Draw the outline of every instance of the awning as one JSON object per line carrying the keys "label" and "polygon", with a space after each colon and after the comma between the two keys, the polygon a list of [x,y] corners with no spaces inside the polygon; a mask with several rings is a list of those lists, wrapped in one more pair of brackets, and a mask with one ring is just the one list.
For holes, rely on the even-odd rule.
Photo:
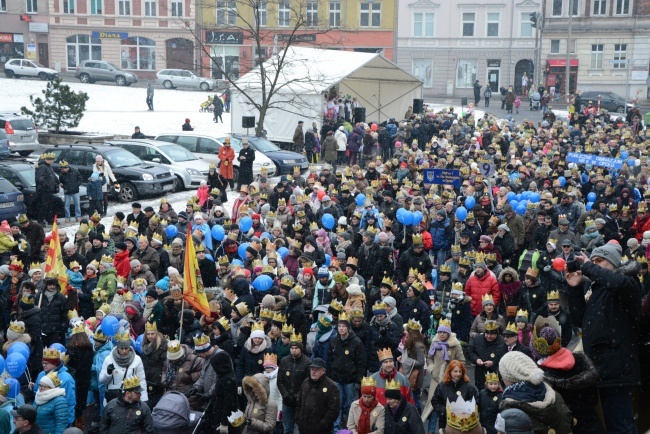
{"label": "awning", "polygon": [[[554,67],[566,67],[566,59],[548,59],[547,62],[549,66]],[[579,59],[571,59],[570,62],[570,66],[573,67],[577,67],[579,63]]]}

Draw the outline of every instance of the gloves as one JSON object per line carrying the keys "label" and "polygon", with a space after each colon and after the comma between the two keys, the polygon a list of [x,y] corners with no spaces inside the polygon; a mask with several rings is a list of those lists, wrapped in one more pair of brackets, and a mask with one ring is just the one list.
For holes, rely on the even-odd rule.
{"label": "gloves", "polygon": [[114,364],[110,363],[112,364],[108,365],[107,369],[107,373],[108,375],[112,375],[112,374],[115,369],[115,368]]}
{"label": "gloves", "polygon": [[551,268],[551,267],[552,266],[548,265],[544,267],[543,270],[545,272],[549,272]]}
{"label": "gloves", "polygon": [[228,434],[228,426],[226,425],[220,425],[219,428],[219,433],[222,434]]}
{"label": "gloves", "polygon": [[198,390],[194,387],[190,388],[185,394],[186,397],[189,398],[194,395],[198,393]]}
{"label": "gloves", "polygon": [[240,385],[237,389],[237,393],[238,395],[242,395],[242,388]]}

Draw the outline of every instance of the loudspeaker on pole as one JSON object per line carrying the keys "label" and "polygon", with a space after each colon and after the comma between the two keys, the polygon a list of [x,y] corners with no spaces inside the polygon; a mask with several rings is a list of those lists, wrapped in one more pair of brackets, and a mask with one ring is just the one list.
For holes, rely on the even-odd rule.
{"label": "loudspeaker on pole", "polygon": [[422,114],[423,112],[423,99],[413,99],[413,113],[416,114]]}
{"label": "loudspeaker on pole", "polygon": [[253,116],[243,116],[242,119],[242,128],[254,128],[255,126],[255,117]]}
{"label": "loudspeaker on pole", "polygon": [[365,107],[358,107],[354,109],[354,118],[355,122],[365,122],[366,120],[366,111]]}

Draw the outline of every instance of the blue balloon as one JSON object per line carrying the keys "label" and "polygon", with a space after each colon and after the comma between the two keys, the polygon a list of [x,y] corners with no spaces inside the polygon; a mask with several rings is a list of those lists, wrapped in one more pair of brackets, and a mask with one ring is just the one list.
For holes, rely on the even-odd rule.
{"label": "blue balloon", "polygon": [[563,187],[565,186],[566,182],[566,178],[562,176],[558,177],[558,179],[559,183],[560,181],[560,186]]}
{"label": "blue balloon", "polygon": [[248,232],[251,228],[253,223],[251,217],[247,216],[246,216],[242,218],[241,219],[239,223],[240,230],[244,233]]}
{"label": "blue balloon", "polygon": [[24,372],[26,368],[27,364],[27,360],[22,354],[18,353],[13,353],[7,356],[6,363],[6,370],[12,377],[17,378],[21,376]]}
{"label": "blue balloon", "polygon": [[476,204],[476,201],[474,197],[472,196],[468,196],[465,200],[465,207],[470,210],[473,209]]}
{"label": "blue balloon", "polygon": [[594,204],[594,202],[588,202],[586,205],[586,210],[589,211],[591,210]]}
{"label": "blue balloon", "polygon": [[458,207],[456,211],[456,217],[461,221],[465,221],[467,216],[467,209],[461,206],[462,207]]}
{"label": "blue balloon", "polygon": [[511,200],[509,204],[510,204],[512,208],[516,210],[517,206],[519,205],[519,201],[515,200]]}
{"label": "blue balloon", "polygon": [[587,196],[588,202],[594,202],[597,198],[597,196],[595,192],[590,192]]}
{"label": "blue balloon", "polygon": [[520,215],[524,215],[526,212],[526,207],[520,204],[516,209],[516,213]]}
{"label": "blue balloon", "polygon": [[246,250],[249,246],[249,243],[243,243],[239,246],[238,250],[238,254],[240,258],[244,261],[246,261]]}
{"label": "blue balloon", "polygon": [[403,223],[408,226],[409,225],[413,224],[414,218],[414,216],[412,212],[411,211],[407,211],[404,215],[403,220],[404,218],[404,222]]}
{"label": "blue balloon", "polygon": [[331,230],[334,228],[335,222],[334,216],[328,213],[324,213],[322,217],[321,222],[323,226],[324,227],[329,230]]}
{"label": "blue balloon", "polygon": [[67,350],[64,345],[63,345],[59,343],[52,343],[49,348],[51,349],[55,349],[62,353],[66,353],[67,351]]}
{"label": "blue balloon", "polygon": [[542,196],[538,193],[536,192],[532,192],[529,199],[531,203],[537,203],[540,201],[541,197]]}
{"label": "blue balloon", "polygon": [[222,241],[225,237],[225,229],[220,225],[214,225],[211,229],[211,233],[213,238],[218,241]]}
{"label": "blue balloon", "polygon": [[242,266],[244,265],[242,261],[238,259],[234,259],[231,261],[231,265],[236,266]]}
{"label": "blue balloon", "polygon": [[30,350],[28,346],[23,342],[20,342],[16,341],[11,344],[7,352],[7,356],[8,355],[16,352],[23,355],[26,359],[29,359],[30,355]]}
{"label": "blue balloon", "polygon": [[520,174],[517,172],[515,172],[511,174],[510,177],[511,182],[514,182],[515,179],[519,179],[520,178]]}
{"label": "blue balloon", "polygon": [[523,199],[519,202],[518,206],[522,206],[527,207],[528,203],[528,200],[523,200]]}
{"label": "blue balloon", "polygon": [[168,238],[172,238],[176,236],[178,232],[178,230],[176,226],[172,225],[168,225],[165,230]]}
{"label": "blue balloon", "polygon": [[413,225],[418,225],[422,222],[423,218],[423,215],[421,211],[418,210],[413,212]]}
{"label": "blue balloon", "polygon": [[529,191],[523,191],[521,195],[522,199],[528,200],[530,196],[531,192]]}
{"label": "blue balloon", "polygon": [[517,201],[521,201],[522,199],[521,194],[517,194],[515,198],[516,198]]}
{"label": "blue balloon", "polygon": [[628,158],[627,162],[628,166],[633,167],[635,164],[635,159],[631,157],[629,158]]}
{"label": "blue balloon", "polygon": [[404,224],[404,215],[408,212],[405,208],[401,208],[397,210],[396,215],[397,218],[400,223]]}
{"label": "blue balloon", "polygon": [[271,235],[267,232],[263,232],[260,237],[260,239],[271,239]]}
{"label": "blue balloon", "polygon": [[287,255],[288,257],[289,253],[290,253],[288,248],[286,247],[280,247],[277,251],[284,262],[285,259]]}
{"label": "blue balloon", "polygon": [[365,194],[361,193],[355,197],[355,201],[358,206],[363,206],[366,200],[366,198]]}
{"label": "blue balloon", "polygon": [[515,199],[516,197],[516,193],[511,191],[507,193],[506,197],[509,202]]}
{"label": "blue balloon", "polygon": [[269,290],[273,284],[273,280],[270,276],[266,275],[260,275],[252,282],[252,286],[256,289],[261,292],[264,292]]}
{"label": "blue balloon", "polygon": [[5,359],[1,354],[0,356],[0,372],[4,372],[5,366]]}
{"label": "blue balloon", "polygon": [[325,254],[325,266],[328,267],[329,267],[329,266],[331,262],[331,256],[329,254]]}
{"label": "blue balloon", "polygon": [[101,326],[102,333],[108,337],[112,337],[116,334],[119,329],[119,321],[117,317],[113,316],[106,316],[102,321]]}
{"label": "blue balloon", "polygon": [[629,155],[630,154],[626,151],[622,151],[620,154],[620,158],[624,160],[628,159]]}
{"label": "blue balloon", "polygon": [[141,354],[142,352],[142,343],[144,338],[144,334],[140,334],[142,335],[139,335],[135,342],[135,349],[138,354]]}
{"label": "blue balloon", "polygon": [[4,380],[5,384],[9,386],[9,392],[7,396],[7,397],[11,399],[15,399],[20,392],[20,384],[17,379],[13,378],[8,378]]}
{"label": "blue balloon", "polygon": [[212,255],[210,254],[206,254],[206,258],[214,262],[214,259]]}

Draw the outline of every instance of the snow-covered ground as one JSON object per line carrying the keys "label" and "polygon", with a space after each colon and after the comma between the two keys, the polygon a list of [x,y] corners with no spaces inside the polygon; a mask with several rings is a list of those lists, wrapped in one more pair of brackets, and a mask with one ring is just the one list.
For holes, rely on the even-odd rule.
{"label": "snow-covered ground", "polygon": [[[184,90],[155,89],[154,100],[154,112],[148,112],[146,102],[146,88],[122,87],[98,84],[86,84],[75,82],[66,82],[72,90],[86,92],[90,97],[86,105],[86,111],[77,130],[89,132],[131,135],[135,126],[139,126],[145,135],[156,135],[160,133],[180,130],[185,118],[189,118],[196,131],[209,131],[219,133],[230,132],[230,114],[223,113],[224,123],[214,124],[212,112],[199,112],[200,106],[213,93]],[[42,96],[41,92],[46,86],[46,82],[32,79],[14,79],[0,78],[0,112],[14,112],[19,113],[22,106],[30,107],[30,95]]]}

